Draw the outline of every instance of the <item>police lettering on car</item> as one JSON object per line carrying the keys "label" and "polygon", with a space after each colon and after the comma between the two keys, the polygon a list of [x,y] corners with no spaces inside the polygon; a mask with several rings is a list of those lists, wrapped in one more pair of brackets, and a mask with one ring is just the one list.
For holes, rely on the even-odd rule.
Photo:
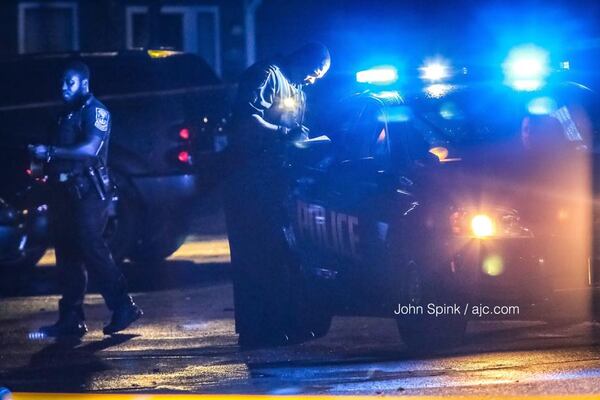
{"label": "police lettering on car", "polygon": [[107,108],[93,96],[89,89],[90,75],[88,67],[80,62],[72,62],[65,70],[62,82],[62,94],[66,109],[59,119],[58,129],[50,144],[29,146],[33,159],[42,160],[46,165],[51,197],[49,201],[57,263],[62,275],[62,297],[59,303],[59,319],[55,324],[41,328],[40,332],[48,337],[71,336],[83,336],[87,331],[83,309],[83,303],[87,285],[87,275],[88,269],[97,280],[100,291],[109,309],[113,312],[111,321],[103,330],[105,334],[111,334],[124,329],[141,316],[142,312],[127,293],[125,278],[114,261],[103,235],[106,224],[113,188],[106,169],[111,125],[111,115]]}
{"label": "police lettering on car", "polygon": [[350,215],[344,213],[326,209],[320,205],[310,204],[297,200],[297,223],[298,233],[303,239],[312,241],[317,246],[331,250],[337,254],[353,258],[358,258],[358,247],[360,240],[358,232],[359,220],[356,216]]}

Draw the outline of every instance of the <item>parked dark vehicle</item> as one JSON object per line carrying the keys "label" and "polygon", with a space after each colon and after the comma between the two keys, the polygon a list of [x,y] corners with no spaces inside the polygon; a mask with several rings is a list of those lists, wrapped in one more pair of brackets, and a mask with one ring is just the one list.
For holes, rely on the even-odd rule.
{"label": "parked dark vehicle", "polygon": [[0,265],[6,268],[10,268],[21,272],[26,271],[37,263],[46,251],[48,244],[47,232],[48,228],[47,209],[44,205],[30,208],[23,205],[23,208],[15,208],[4,200],[0,198]]}
{"label": "parked dark vehicle", "polygon": [[586,109],[593,92],[568,82],[533,92],[517,93],[499,84],[432,85],[402,98],[397,92],[362,93],[331,109],[328,137],[303,143],[292,158],[292,185],[289,200],[289,226],[284,228],[293,257],[281,263],[288,269],[292,326],[318,336],[327,333],[332,315],[366,315],[395,318],[404,341],[414,350],[420,351],[460,341],[469,318],[514,318],[516,310],[537,308],[541,319],[552,307],[555,289],[590,288],[591,179],[589,149],[593,128]]}
{"label": "parked dark vehicle", "polygon": [[227,90],[216,75],[202,59],[194,55],[162,50],[140,51],[110,53],[33,55],[0,61],[0,86],[3,94],[0,98],[0,168],[3,183],[2,192],[7,202],[16,210],[23,208],[23,199],[15,194],[25,191],[38,203],[35,207],[43,206],[43,181],[34,182],[27,174],[28,164],[26,145],[32,143],[47,143],[62,105],[60,98],[60,73],[66,63],[75,58],[80,59],[90,67],[92,78],[92,91],[109,109],[113,117],[109,166],[119,189],[107,231],[115,257],[150,262],[162,260],[177,250],[188,234],[191,208],[197,200],[209,192],[216,181],[214,171],[227,109]]}

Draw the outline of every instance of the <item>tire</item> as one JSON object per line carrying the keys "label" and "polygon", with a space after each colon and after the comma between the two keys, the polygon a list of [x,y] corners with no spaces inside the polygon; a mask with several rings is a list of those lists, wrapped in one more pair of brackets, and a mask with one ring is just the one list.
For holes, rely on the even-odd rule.
{"label": "tire", "polygon": [[171,221],[166,221],[156,225],[162,227],[160,232],[151,229],[147,232],[147,227],[142,227],[142,222],[145,217],[145,209],[133,187],[123,175],[117,172],[112,176],[117,186],[118,200],[113,203],[105,231],[105,236],[109,244],[115,261],[120,262],[127,258],[136,263],[154,265],[158,265],[166,258],[175,252],[185,241],[187,234],[186,228],[175,229],[176,224]]}
{"label": "tire", "polygon": [[4,264],[4,268],[8,268],[20,270],[33,270],[37,264],[43,256],[47,250],[48,247],[41,245],[30,248],[25,248],[23,256],[16,261]]}
{"label": "tire", "polygon": [[46,252],[47,246],[40,244],[36,244],[32,246],[26,246],[23,252],[17,258],[0,263],[0,296],[7,295],[18,295],[22,289],[28,287],[36,272],[36,265]]}
{"label": "tire", "polygon": [[113,178],[117,186],[118,201],[114,199],[109,212],[109,216],[104,234],[110,248],[114,260],[118,263],[122,262],[131,253],[136,241],[137,229],[140,214],[139,210],[140,208],[133,189],[126,179],[120,173],[115,173]]}
{"label": "tire", "polygon": [[26,248],[21,256],[15,260],[0,263],[0,270],[3,276],[30,276],[33,272],[37,264],[46,252],[47,247],[41,245],[30,248]]}
{"label": "tire", "polygon": [[166,228],[158,234],[150,235],[150,238],[142,238],[137,242],[130,253],[129,258],[136,263],[154,265],[158,265],[167,258],[178,250],[185,241],[188,233],[177,232],[172,228]]}
{"label": "tire", "polygon": [[[35,198],[31,197],[24,200],[24,206],[30,210],[25,219],[20,222],[21,228],[15,233],[15,237],[13,257],[0,263],[1,274],[5,278],[9,278],[13,277],[21,279],[28,279],[34,272],[36,266],[47,250],[49,243],[49,220],[47,212],[47,207],[38,207],[40,205]],[[25,239],[25,244],[23,250],[18,250],[17,244],[22,242]]]}
{"label": "tire", "polygon": [[402,303],[424,308],[424,313],[415,313],[398,318],[397,323],[400,334],[410,353],[417,354],[425,354],[458,345],[463,341],[467,323],[466,317],[459,315],[436,316],[427,314],[427,305],[431,303],[438,304],[451,304],[458,301],[456,286],[454,282],[454,277],[447,274],[441,277],[428,273],[414,261],[410,261],[406,267],[405,277],[402,287]]}
{"label": "tire", "polygon": [[291,306],[290,310],[292,326],[290,330],[299,342],[326,336],[330,328],[333,316],[331,309],[327,306],[331,303],[327,298],[324,291],[319,289],[318,282],[311,281],[303,271],[301,267],[295,267],[290,281],[289,292],[291,296],[290,302]]}
{"label": "tire", "polygon": [[247,349],[273,347],[286,344],[288,340],[283,328],[284,322],[279,318],[275,318],[273,313],[266,312],[274,303],[276,299],[266,296],[264,292],[257,292],[256,285],[253,284],[253,280],[234,272],[234,292],[236,331],[239,336],[238,340],[241,347]]}
{"label": "tire", "polygon": [[[326,335],[331,326],[332,314],[322,296],[311,291],[307,280],[300,271],[288,262],[282,262],[281,267],[284,273],[270,280],[274,286],[278,286],[280,295],[262,299],[249,295],[254,289],[251,280],[240,277],[234,278],[236,322],[242,320],[263,321],[250,327],[236,323],[236,328],[240,337],[240,344],[245,347],[267,347],[296,344],[321,337]],[[273,304],[277,304],[286,310],[282,313],[273,313],[267,316],[262,312]],[[274,314],[280,315],[278,319]]]}

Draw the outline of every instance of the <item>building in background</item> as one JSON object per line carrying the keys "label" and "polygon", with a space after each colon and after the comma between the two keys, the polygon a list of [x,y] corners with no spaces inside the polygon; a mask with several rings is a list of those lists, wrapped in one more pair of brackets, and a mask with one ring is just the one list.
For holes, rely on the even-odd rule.
{"label": "building in background", "polygon": [[106,51],[123,50],[144,47],[165,47],[199,54],[224,78],[233,79],[248,65],[255,61],[254,14],[260,4],[260,0],[96,0],[4,0],[0,5],[0,56],[46,52],[93,51]]}
{"label": "building in background", "polygon": [[[309,41],[316,40],[325,43],[332,51],[333,63],[329,76],[356,71],[377,64],[418,64],[427,56],[439,54],[459,63],[467,57],[475,57],[482,63],[498,63],[509,48],[523,41],[536,43],[552,52],[560,61],[572,59],[571,68],[585,67],[587,62],[598,54],[600,33],[596,22],[600,16],[600,5],[588,0],[558,0],[554,1],[524,0],[516,7],[494,0],[487,1],[457,0],[450,2],[439,0],[327,0],[23,0],[0,0],[0,57],[46,51],[109,51],[146,47],[166,47],[201,54],[225,80],[235,80],[244,68],[257,60],[283,54]],[[580,62],[574,53],[584,53],[585,63]]]}

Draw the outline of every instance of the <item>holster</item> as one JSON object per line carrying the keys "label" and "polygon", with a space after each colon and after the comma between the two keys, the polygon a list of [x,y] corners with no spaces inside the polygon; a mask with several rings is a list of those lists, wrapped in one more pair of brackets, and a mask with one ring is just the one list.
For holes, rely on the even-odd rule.
{"label": "holster", "polygon": [[105,200],[109,197],[112,197],[114,191],[113,189],[113,185],[109,176],[107,168],[103,165],[98,165],[94,166],[89,166],[86,171],[97,194],[101,200]]}
{"label": "holster", "polygon": [[107,166],[102,165],[98,165],[95,169],[96,174],[99,179],[102,188],[107,195],[111,195],[114,190],[114,185],[110,177]]}
{"label": "holster", "polygon": [[88,177],[83,175],[72,175],[65,181],[59,181],[58,184],[65,188],[73,199],[81,200],[90,189],[90,183]]}

